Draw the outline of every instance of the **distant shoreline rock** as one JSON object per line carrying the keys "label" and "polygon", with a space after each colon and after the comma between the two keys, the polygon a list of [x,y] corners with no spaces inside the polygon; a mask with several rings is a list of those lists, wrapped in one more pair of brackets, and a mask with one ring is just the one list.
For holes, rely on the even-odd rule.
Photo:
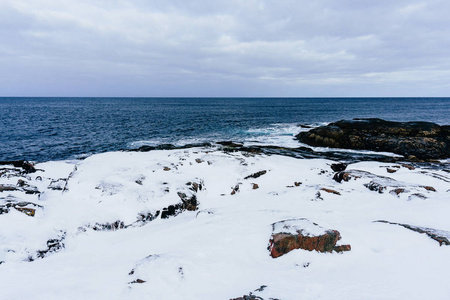
{"label": "distant shoreline rock", "polygon": [[312,146],[338,148],[360,150],[368,150],[386,152],[390,152],[401,155],[410,160],[423,160],[444,159],[450,157],[450,125],[441,126],[437,124],[429,122],[395,122],[372,118],[373,119],[363,119],[343,120],[319,127],[313,129],[307,132],[301,132],[295,137],[301,142]]}

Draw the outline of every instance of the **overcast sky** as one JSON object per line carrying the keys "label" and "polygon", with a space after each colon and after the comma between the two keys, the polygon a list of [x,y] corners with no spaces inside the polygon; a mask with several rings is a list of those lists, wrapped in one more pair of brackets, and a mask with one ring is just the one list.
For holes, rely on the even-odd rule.
{"label": "overcast sky", "polygon": [[409,1],[397,0],[230,0],[226,1],[206,0],[128,0],[0,0],[0,96],[289,96],[300,97],[325,96],[450,96],[450,0]]}

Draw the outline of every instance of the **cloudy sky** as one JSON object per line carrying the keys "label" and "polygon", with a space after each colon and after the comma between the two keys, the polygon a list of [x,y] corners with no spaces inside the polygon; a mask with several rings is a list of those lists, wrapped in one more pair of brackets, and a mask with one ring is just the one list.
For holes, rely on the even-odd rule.
{"label": "cloudy sky", "polygon": [[0,0],[0,96],[292,96],[296,97],[331,96],[450,96],[450,0],[409,1],[399,0],[227,0],[127,0]]}

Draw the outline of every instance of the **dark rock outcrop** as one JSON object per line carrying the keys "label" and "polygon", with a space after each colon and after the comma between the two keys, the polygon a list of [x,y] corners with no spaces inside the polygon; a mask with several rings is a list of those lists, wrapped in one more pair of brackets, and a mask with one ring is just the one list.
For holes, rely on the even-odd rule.
{"label": "dark rock outcrop", "polygon": [[49,239],[47,242],[47,249],[45,250],[40,250],[36,253],[38,258],[43,258],[47,256],[48,254],[57,252],[65,248],[64,239],[65,241],[66,233],[62,232],[61,236],[57,238],[53,239]]}
{"label": "dark rock outcrop", "polygon": [[310,251],[327,252],[337,251],[339,252],[352,250],[350,245],[336,246],[337,241],[341,238],[340,234],[337,230],[325,229],[314,223],[306,219],[292,219],[278,222],[272,224],[273,233],[270,239],[268,249],[272,257],[275,258],[279,257],[295,249],[302,249]]}
{"label": "dark rock outcrop", "polygon": [[47,188],[50,189],[55,190],[59,190],[63,191],[66,190],[67,182],[68,182],[68,178],[60,178],[56,180],[52,180]]}
{"label": "dark rock outcrop", "polygon": [[254,178],[254,179],[258,178],[263,175],[267,173],[267,171],[265,170],[261,170],[263,171],[259,171],[250,175],[246,176],[244,179]]}
{"label": "dark rock outcrop", "polygon": [[431,228],[415,226],[412,225],[399,223],[391,222],[384,220],[377,220],[379,221],[374,221],[374,222],[391,224],[394,225],[402,226],[403,227],[419,233],[423,233],[427,235],[434,240],[438,241],[440,245],[440,246],[445,245],[450,245],[450,233],[449,231],[439,230]]}
{"label": "dark rock outcrop", "polygon": [[141,152],[147,152],[157,150],[167,150],[182,149],[186,149],[200,147],[209,147],[213,146],[209,143],[195,143],[193,144],[188,144],[181,146],[176,146],[172,144],[163,144],[155,146],[144,145],[138,148],[134,149],[128,149],[124,151]]}
{"label": "dark rock outcrop", "polygon": [[377,119],[355,119],[353,120],[343,120],[328,124],[330,125],[315,128],[307,132],[301,132],[295,137],[301,142],[314,146],[337,148],[391,152],[402,155],[412,160],[414,158],[423,160],[434,159],[450,158],[450,125],[442,126],[428,122],[394,122]]}
{"label": "dark rock outcrop", "polygon": [[335,163],[330,166],[333,171],[335,172],[339,172],[344,171],[347,167],[348,165],[345,163]]}
{"label": "dark rock outcrop", "polygon": [[19,160],[21,161],[0,161],[0,165],[11,165],[15,167],[16,168],[22,168],[24,173],[32,173],[36,172],[36,168],[35,170],[34,165],[27,161]]}

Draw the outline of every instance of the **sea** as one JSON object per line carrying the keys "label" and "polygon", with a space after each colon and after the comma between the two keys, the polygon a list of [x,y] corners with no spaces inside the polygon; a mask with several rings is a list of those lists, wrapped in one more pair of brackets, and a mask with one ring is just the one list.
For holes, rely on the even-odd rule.
{"label": "sea", "polygon": [[428,121],[443,125],[450,124],[450,98],[54,98],[12,98],[2,97],[0,101],[0,160],[25,160],[39,162],[58,160],[80,159],[96,153],[135,149],[145,145],[156,146],[163,144],[172,144],[176,146],[195,143],[230,141],[289,147],[295,147],[300,144],[293,138],[297,133],[305,129],[299,125],[317,126],[344,119],[363,118],[380,118],[393,121]]}

